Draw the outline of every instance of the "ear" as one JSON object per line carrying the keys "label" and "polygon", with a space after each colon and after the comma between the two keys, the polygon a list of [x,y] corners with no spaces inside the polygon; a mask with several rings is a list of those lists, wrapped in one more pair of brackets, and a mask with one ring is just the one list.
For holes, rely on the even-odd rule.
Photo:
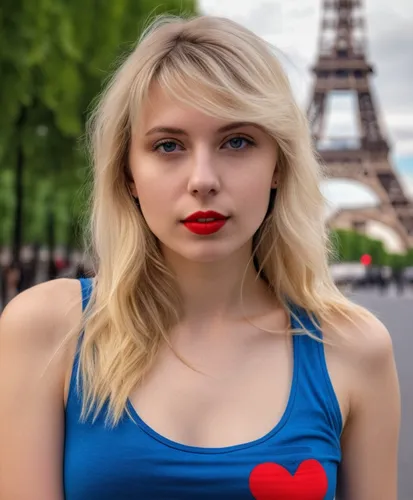
{"label": "ear", "polygon": [[138,196],[138,194],[135,183],[133,181],[129,181],[128,183],[128,187],[131,195],[135,198],[139,197]]}
{"label": "ear", "polygon": [[271,184],[271,188],[276,188],[278,186],[279,180],[279,173],[277,167],[276,167],[274,171]]}

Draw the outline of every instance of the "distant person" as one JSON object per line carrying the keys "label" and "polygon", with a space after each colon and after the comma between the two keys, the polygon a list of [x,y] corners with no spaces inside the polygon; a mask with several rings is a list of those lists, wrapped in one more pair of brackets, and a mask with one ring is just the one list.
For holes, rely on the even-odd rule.
{"label": "distant person", "polygon": [[399,267],[395,267],[393,270],[393,275],[392,273],[393,280],[396,286],[396,290],[398,295],[403,295],[405,290],[405,283],[404,272],[403,268]]}
{"label": "distant person", "polygon": [[203,15],[189,20],[165,19],[154,23],[114,76],[97,107],[91,126],[95,176],[91,224],[96,275],[94,279],[60,279],[36,286],[11,301],[0,323],[0,499],[5,500],[205,500],[210,499],[397,500],[397,457],[400,416],[399,390],[390,334],[372,314],[349,301],[335,286],[329,273],[321,168],[315,156],[306,117],[296,102],[288,80],[272,48],[252,32],[229,20]]}
{"label": "distant person", "polygon": [[3,270],[2,287],[2,301],[3,307],[9,303],[22,289],[21,282],[22,284],[22,268],[20,264],[13,260],[10,264],[5,266]]}
{"label": "distant person", "polygon": [[387,293],[388,293],[389,287],[389,280],[387,276],[386,271],[383,269],[381,269],[380,278],[380,283],[379,283],[381,294],[383,295]]}
{"label": "distant person", "polygon": [[19,293],[31,287],[35,284],[35,281],[37,269],[36,262],[34,259],[30,259],[30,261],[22,262],[21,267],[21,278],[18,291]]}

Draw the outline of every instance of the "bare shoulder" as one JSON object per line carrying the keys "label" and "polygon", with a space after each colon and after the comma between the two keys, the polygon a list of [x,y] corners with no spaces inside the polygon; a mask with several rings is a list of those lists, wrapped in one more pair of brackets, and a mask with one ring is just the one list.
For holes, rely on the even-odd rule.
{"label": "bare shoulder", "polygon": [[340,497],[355,500],[371,498],[378,499],[397,499],[397,467],[398,445],[401,412],[400,391],[391,334],[383,323],[375,316],[365,311],[355,308],[347,318],[339,317],[335,318],[334,324],[326,329],[334,345],[326,349],[326,355],[334,386],[345,411],[344,428],[341,436],[342,460],[340,467],[338,480]]}
{"label": "bare shoulder", "polygon": [[[15,359],[16,368],[21,363],[27,363],[27,370],[32,366],[35,371],[48,366],[49,361],[54,361],[50,367],[52,375],[61,383],[63,397],[66,395],[67,386],[67,379],[76,346],[76,338],[71,339],[62,347],[63,342],[67,334],[78,325],[81,318],[82,304],[80,282],[75,279],[56,279],[35,286],[19,294],[7,305],[0,318],[0,357],[5,356],[9,359]],[[27,355],[30,361],[23,361]]]}
{"label": "bare shoulder", "polygon": [[367,392],[383,383],[383,377],[391,376],[394,371],[394,359],[392,338],[390,333],[384,324],[375,316],[367,311],[356,309],[345,317],[338,313],[329,324],[322,325],[323,332],[326,342],[324,349],[328,370],[339,404],[344,424],[346,424],[354,407],[364,400]]}
{"label": "bare shoulder", "polygon": [[75,325],[76,319],[80,319],[81,298],[79,281],[74,279],[58,279],[37,285],[19,294],[5,308],[0,318],[0,342],[8,341],[11,336],[15,342],[23,343],[26,348],[32,345],[40,348],[48,346],[52,347],[62,340],[62,333],[71,328]]}
{"label": "bare shoulder", "polygon": [[386,326],[373,314],[366,310],[359,309],[355,309],[353,313],[349,313],[346,318],[342,315],[337,315],[331,325],[326,325],[324,329],[327,338],[330,339],[338,355],[346,359],[358,364],[360,369],[369,369],[380,367],[383,360],[393,356],[393,344],[391,335]]}
{"label": "bare shoulder", "polygon": [[70,356],[75,348],[70,341],[61,349],[62,342],[81,317],[81,300],[80,285],[77,280],[62,279],[44,283],[31,288],[15,297],[6,307],[0,318],[0,443],[0,497],[37,500],[48,498],[63,499],[62,461],[64,444],[64,424],[63,397]]}

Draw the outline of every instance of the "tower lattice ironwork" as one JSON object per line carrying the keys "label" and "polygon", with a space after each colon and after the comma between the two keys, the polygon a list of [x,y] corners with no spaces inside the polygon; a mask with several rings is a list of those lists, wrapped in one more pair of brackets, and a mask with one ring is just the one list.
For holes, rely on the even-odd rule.
{"label": "tower lattice ironwork", "polygon": [[[372,76],[375,70],[367,58],[366,20],[362,0],[323,0],[317,62],[312,68],[315,78],[308,110],[308,115],[314,140],[321,159],[326,164],[328,175],[333,178],[352,179],[369,186],[378,196],[380,203],[375,209],[366,209],[342,210],[335,214],[331,220],[333,226],[359,227],[368,220],[375,219],[394,229],[400,237],[405,248],[413,246],[413,203],[406,195],[401,182],[391,162],[390,147],[383,124],[379,120],[378,106],[372,88]],[[356,140],[325,138],[328,97],[337,92],[351,93],[355,96],[358,130],[359,134]]]}

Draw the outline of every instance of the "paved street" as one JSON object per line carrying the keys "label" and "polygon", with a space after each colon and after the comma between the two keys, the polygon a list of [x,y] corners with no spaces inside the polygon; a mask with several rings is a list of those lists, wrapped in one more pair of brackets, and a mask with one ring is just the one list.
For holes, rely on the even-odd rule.
{"label": "paved street", "polygon": [[402,407],[402,423],[399,460],[399,493],[398,500],[413,500],[413,362],[413,296],[411,292],[400,299],[392,290],[386,298],[374,293],[357,293],[351,297],[377,315],[386,326],[392,335],[401,387]]}

